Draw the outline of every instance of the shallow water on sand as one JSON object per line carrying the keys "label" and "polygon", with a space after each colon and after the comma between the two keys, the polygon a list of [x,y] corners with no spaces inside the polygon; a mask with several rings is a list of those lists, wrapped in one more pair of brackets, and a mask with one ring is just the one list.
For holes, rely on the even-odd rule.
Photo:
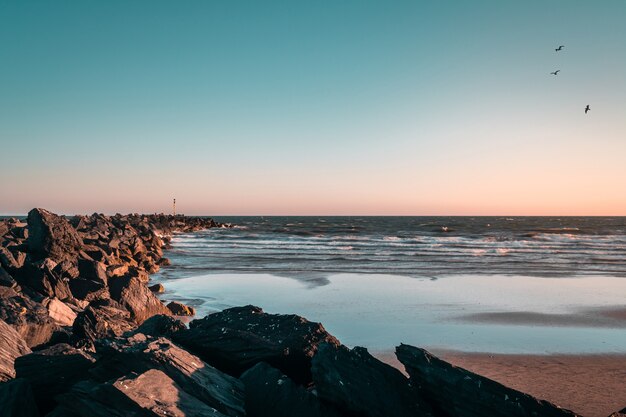
{"label": "shallow water on sand", "polygon": [[626,279],[615,277],[542,278],[521,276],[455,275],[433,279],[374,274],[337,274],[324,277],[324,285],[317,285],[314,275],[311,281],[267,274],[205,274],[185,277],[167,275],[166,271],[155,276],[155,280],[164,284],[167,291],[162,298],[183,300],[197,307],[199,316],[233,306],[254,304],[271,313],[299,314],[311,320],[322,322],[326,328],[348,346],[364,346],[377,352],[392,349],[401,342],[434,349],[452,349],[466,351],[506,353],[626,353]]}

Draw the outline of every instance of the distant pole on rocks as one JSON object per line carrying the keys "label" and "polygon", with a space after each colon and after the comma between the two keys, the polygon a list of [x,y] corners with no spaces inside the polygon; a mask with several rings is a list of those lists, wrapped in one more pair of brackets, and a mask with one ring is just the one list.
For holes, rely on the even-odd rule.
{"label": "distant pole on rocks", "polygon": [[176,200],[174,197],[173,202],[173,216],[176,216]]}

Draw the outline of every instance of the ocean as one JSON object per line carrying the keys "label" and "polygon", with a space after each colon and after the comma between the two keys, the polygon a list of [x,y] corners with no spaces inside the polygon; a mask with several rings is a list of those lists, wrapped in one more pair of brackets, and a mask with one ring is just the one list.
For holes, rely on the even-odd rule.
{"label": "ocean", "polygon": [[216,217],[218,221],[232,223],[235,227],[208,230],[175,236],[166,255],[173,263],[152,277],[154,281],[163,283],[166,289],[162,299],[183,301],[197,308],[199,316],[238,305],[254,304],[272,313],[294,313],[319,322],[348,346],[360,345],[375,351],[388,352],[401,342],[434,349],[503,353],[626,353],[626,217]]}
{"label": "ocean", "polygon": [[626,217],[219,217],[218,221],[235,224],[233,229],[214,229],[175,238],[174,248],[170,253],[174,265],[167,274],[182,276],[191,273],[249,273],[260,272],[306,278],[318,277],[321,284],[325,275],[340,273],[389,274],[417,277],[436,277],[461,274],[538,276],[543,277],[563,277],[596,275],[626,277]]}

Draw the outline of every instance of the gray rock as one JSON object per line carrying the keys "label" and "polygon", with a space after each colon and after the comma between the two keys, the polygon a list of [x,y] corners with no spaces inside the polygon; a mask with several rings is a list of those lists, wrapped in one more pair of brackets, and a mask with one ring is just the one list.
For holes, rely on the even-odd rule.
{"label": "gray rock", "polygon": [[194,316],[196,312],[194,308],[179,302],[173,301],[165,305],[171,313],[176,316]]}
{"label": "gray rock", "polygon": [[192,417],[225,416],[216,410],[208,406],[193,396],[182,390],[174,381],[161,371],[152,369],[138,376],[130,376],[119,380],[112,384],[113,389],[117,390],[118,396],[132,401],[138,408],[151,411],[156,416]]}
{"label": "gray rock", "polygon": [[0,286],[2,286],[12,288],[16,288],[18,284],[17,283],[9,273],[7,272],[0,266]]}
{"label": "gray rock", "polygon": [[12,289],[7,287],[0,287],[0,318],[13,327],[18,332],[31,348],[48,343],[51,339],[54,333],[58,330],[58,326],[49,316],[46,308],[28,297],[16,292]]}
{"label": "gray rock", "polygon": [[157,370],[149,370],[139,375],[131,374],[111,383],[98,384],[92,381],[85,381],[77,384],[68,392],[57,397],[60,405],[47,417],[166,417],[224,417],[224,415],[182,390],[174,381],[161,371]]}
{"label": "gray rock", "polygon": [[49,316],[58,324],[61,326],[72,326],[77,316],[73,309],[63,302],[55,298],[50,299],[46,299],[42,304],[47,308]]}
{"label": "gray rock", "polygon": [[327,344],[322,344],[313,359],[312,364],[312,374],[319,397],[337,406],[341,411],[349,414],[370,417],[384,417],[388,416],[401,417],[433,416],[433,412],[428,404],[409,384],[409,380],[398,370],[372,357],[365,348],[357,347],[351,350],[343,346],[335,346]]}
{"label": "gray rock", "polygon": [[160,294],[165,292],[165,289],[163,285],[159,283],[149,286],[149,288],[150,290],[155,293]]}
{"label": "gray rock", "polygon": [[143,322],[137,329],[132,332],[134,334],[141,333],[147,336],[159,337],[164,336],[169,338],[176,332],[187,329],[182,321],[173,317],[165,315],[155,315]]}
{"label": "gray rock", "polygon": [[0,417],[39,417],[39,412],[36,406],[32,391],[28,381],[21,379],[16,379],[8,382],[0,383]]}
{"label": "gray rock", "polygon": [[319,398],[310,391],[298,385],[277,369],[261,361],[250,369],[244,372],[240,378],[245,386],[245,393],[246,415],[250,417],[339,417],[340,415],[332,406],[320,402]]}
{"label": "gray rock", "polygon": [[140,333],[128,339],[101,343],[97,345],[97,352],[103,358],[92,373],[100,380],[110,380],[132,372],[142,373],[150,369],[157,369],[164,372],[183,390],[225,415],[236,417],[245,416],[243,385],[240,381],[210,366],[197,357],[180,348],[167,339],[163,338],[147,338]]}
{"label": "gray rock", "polygon": [[130,277],[120,277],[109,279],[109,290],[112,298],[123,306],[131,313],[131,317],[139,324],[143,323],[146,319],[159,314],[171,315],[170,311],[166,308],[163,304],[139,279]]}
{"label": "gray rock", "polygon": [[15,377],[15,372],[14,365],[15,359],[31,352],[31,350],[18,332],[2,320],[0,320],[0,382],[6,381]]}
{"label": "gray rock", "polygon": [[136,325],[130,316],[130,313],[113,300],[101,300],[92,302],[83,312],[78,314],[73,324],[73,338],[76,343],[89,345],[98,339],[116,337],[122,336],[126,332],[132,331]]}
{"label": "gray rock", "polygon": [[175,333],[172,337],[175,341],[199,356],[210,364],[227,373],[237,376],[257,363],[266,362],[282,371],[297,383],[306,383],[311,381],[310,369],[311,359],[317,350],[319,344],[324,342],[339,345],[338,340],[328,333],[321,324],[312,322],[296,315],[266,314],[260,308],[253,306],[244,306],[225,310],[191,322],[190,329]]}
{"label": "gray rock", "polygon": [[65,260],[75,261],[83,244],[81,239],[76,231],[64,217],[58,216],[43,209],[37,208],[32,210],[28,214],[28,220],[29,237],[27,241],[30,254],[35,259],[50,258],[58,262]]}
{"label": "gray rock", "polygon": [[452,365],[434,356],[425,350],[411,346],[402,344],[396,348],[396,355],[407,371],[413,384],[421,389],[424,395],[433,404],[433,408],[446,415],[462,417],[481,417],[485,416],[500,417],[575,417],[575,413],[505,386],[499,383],[461,368]]}
{"label": "gray rock", "polygon": [[54,404],[53,397],[66,391],[77,382],[88,378],[88,371],[93,365],[96,359],[83,351],[66,344],[58,344],[47,349],[31,353],[17,358],[15,362],[16,377],[28,380],[32,388],[39,409],[43,412],[51,410]]}

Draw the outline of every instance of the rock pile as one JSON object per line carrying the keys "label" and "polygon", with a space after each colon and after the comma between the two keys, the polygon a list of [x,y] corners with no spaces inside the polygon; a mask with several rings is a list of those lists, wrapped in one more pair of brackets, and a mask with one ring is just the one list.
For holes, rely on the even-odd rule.
{"label": "rock pile", "polygon": [[149,275],[164,264],[163,251],[172,233],[221,226],[209,219],[194,219],[165,216],[80,216],[68,220],[37,208],[29,213],[28,224],[14,220],[0,222],[0,238],[2,242],[0,280],[0,417],[108,417],[112,416],[323,417],[384,417],[388,416],[459,417],[488,416],[571,417],[575,414],[449,364],[416,347],[402,345],[397,348],[397,357],[405,366],[410,377],[371,356],[364,348],[347,349],[321,325],[295,315],[269,314],[254,306],[232,308],[190,322],[188,329],[172,312],[193,313],[182,305],[164,306],[147,287]]}
{"label": "rock pile", "polygon": [[160,215],[123,215],[107,216],[100,214],[67,218],[53,214],[43,209],[33,209],[28,214],[26,222],[16,219],[0,220],[0,318],[14,329],[31,349],[62,341],[87,346],[98,338],[119,336],[156,314],[192,315],[194,310],[177,302],[168,309],[147,286],[150,274],[158,271],[161,265],[170,264],[162,254],[174,233],[194,231],[207,228],[224,226],[208,218]]}

